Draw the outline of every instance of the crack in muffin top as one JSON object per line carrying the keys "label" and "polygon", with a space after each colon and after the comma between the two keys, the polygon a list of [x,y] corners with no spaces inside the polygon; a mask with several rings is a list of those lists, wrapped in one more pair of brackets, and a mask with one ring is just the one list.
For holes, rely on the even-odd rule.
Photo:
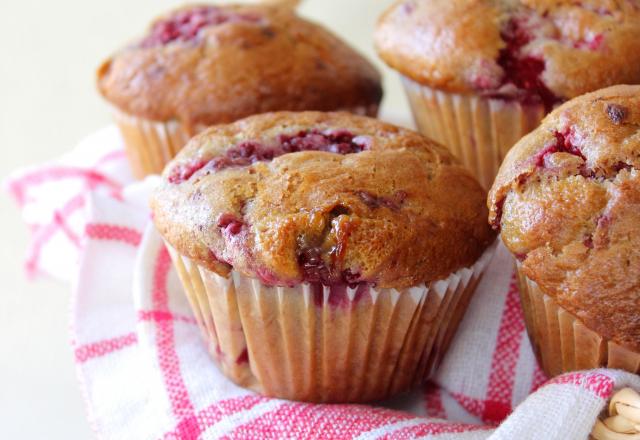
{"label": "crack in muffin top", "polygon": [[526,136],[508,153],[489,194],[490,223],[501,232],[502,241],[519,260],[524,273],[562,306],[578,317],[590,328],[602,335],[634,350],[640,350],[640,179],[640,86],[616,86],[582,96],[564,104],[549,115],[537,130]]}
{"label": "crack in muffin top", "polygon": [[323,27],[298,17],[291,8],[262,5],[188,5],[170,12],[153,22],[146,35],[118,52],[103,63],[97,71],[97,88],[107,100],[125,113],[158,121],[176,120],[193,126],[228,122],[257,113],[281,110],[362,110],[370,113],[378,106],[382,95],[379,73],[366,59]]}
{"label": "crack in muffin top", "polygon": [[214,126],[194,138],[165,169],[161,184],[152,197],[153,220],[161,234],[177,251],[218,274],[227,276],[232,269],[270,285],[294,285],[305,282],[329,285],[368,283],[384,288],[405,288],[445,278],[454,271],[473,264],[495,237],[486,222],[485,193],[475,179],[442,147],[417,133],[375,120],[346,113],[280,112],[250,117],[231,124]]}
{"label": "crack in muffin top", "polygon": [[475,93],[492,98],[544,104],[548,111],[564,100],[610,85],[640,83],[640,4],[635,0],[586,0],[582,1],[536,0],[402,0],[396,2],[380,19],[376,33],[376,46],[381,57],[392,67],[417,82],[454,93]]}

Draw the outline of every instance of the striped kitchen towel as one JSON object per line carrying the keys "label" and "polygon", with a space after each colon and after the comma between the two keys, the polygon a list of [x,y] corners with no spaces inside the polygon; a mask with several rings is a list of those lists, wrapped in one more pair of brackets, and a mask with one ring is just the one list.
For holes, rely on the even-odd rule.
{"label": "striped kitchen towel", "polygon": [[610,369],[569,373],[548,381],[538,367],[526,334],[510,254],[500,246],[474,297],[459,330],[436,376],[423,389],[374,405],[324,405],[293,402],[263,397],[234,385],[219,372],[210,359],[163,244],[150,223],[146,199],[157,178],[133,183],[116,127],[107,127],[84,140],[75,150],[53,163],[15,172],[6,182],[33,234],[26,261],[27,272],[33,276],[44,274],[73,281],[72,340],[80,385],[85,396],[88,416],[99,438],[108,439],[356,439],[410,439],[417,438],[452,439],[586,439],[600,413],[615,390],[627,386],[640,390],[639,377]]}

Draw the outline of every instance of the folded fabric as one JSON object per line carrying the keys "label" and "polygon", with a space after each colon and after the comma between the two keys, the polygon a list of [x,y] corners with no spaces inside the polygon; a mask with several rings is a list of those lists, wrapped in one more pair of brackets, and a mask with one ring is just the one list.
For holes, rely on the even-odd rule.
{"label": "folded fabric", "polygon": [[317,438],[328,439],[397,439],[420,438],[455,439],[586,439],[609,398],[621,387],[640,389],[640,380],[636,375],[605,369],[566,374],[548,381],[538,367],[526,334],[511,257],[501,244],[482,281],[448,353],[434,379],[422,389],[375,405],[318,405],[266,398],[238,387],[222,376],[210,359],[162,242],[150,223],[147,199],[157,177],[134,184],[123,151],[122,141],[115,127],[108,127],[84,139],[76,149],[53,163],[18,171],[8,178],[6,186],[14,196],[33,235],[25,266],[30,275],[44,274],[73,281],[72,331],[76,365],[90,420],[99,437],[107,439]]}

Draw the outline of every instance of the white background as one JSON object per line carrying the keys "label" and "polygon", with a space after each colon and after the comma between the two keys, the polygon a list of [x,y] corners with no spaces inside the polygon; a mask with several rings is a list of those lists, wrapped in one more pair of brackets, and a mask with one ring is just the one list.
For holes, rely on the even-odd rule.
{"label": "white background", "polygon": [[[54,158],[75,144],[79,138],[109,123],[109,113],[94,89],[94,70],[105,56],[133,37],[142,33],[149,20],[160,12],[182,2],[166,0],[15,0],[0,0],[0,178],[17,167]],[[22,269],[27,233],[11,200],[4,193],[0,195],[0,276],[4,282],[0,297],[0,439],[92,439],[76,380],[69,341],[68,318],[69,286],[48,280],[26,281]],[[392,0],[306,0],[300,9],[301,13],[325,24],[374,60],[385,73],[385,113],[404,121],[408,112],[397,76],[380,64],[373,51],[372,34],[376,18]]]}

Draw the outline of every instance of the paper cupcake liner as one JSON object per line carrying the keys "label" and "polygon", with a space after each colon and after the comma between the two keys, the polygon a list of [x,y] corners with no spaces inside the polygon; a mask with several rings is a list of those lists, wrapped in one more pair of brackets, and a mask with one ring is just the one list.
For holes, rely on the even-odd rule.
{"label": "paper cupcake liner", "polygon": [[[129,162],[135,178],[142,179],[148,175],[161,173],[168,162],[173,159],[176,155],[193,136],[205,129],[206,125],[199,125],[191,127],[174,120],[164,122],[154,121],[129,115],[117,109],[113,109],[115,121],[119,128],[123,138]],[[344,110],[355,114],[376,117],[378,110],[378,105],[369,105],[367,106],[359,106]]]}
{"label": "paper cupcake liner", "polygon": [[537,357],[542,368],[547,375],[552,377],[566,372],[603,367],[625,370],[636,374],[640,373],[640,353],[635,352],[601,336],[588,328],[575,316],[557,304],[554,299],[544,293],[537,284],[528,278],[517,267],[521,298],[528,334]]}
{"label": "paper cupcake liner", "polygon": [[119,128],[123,138],[128,159],[135,177],[141,179],[148,175],[161,173],[167,163],[181,150],[191,137],[205,127],[201,126],[194,129],[186,126],[174,120],[164,122],[154,121],[129,115],[118,110],[114,110],[114,119]]}
{"label": "paper cupcake liner", "polygon": [[467,95],[443,92],[417,83],[403,76],[403,82],[418,130],[423,134],[448,147],[469,170],[473,173],[484,188],[488,189],[492,184],[505,155],[518,140],[537,127],[545,115],[544,105],[523,105],[519,102],[485,98],[473,95]]}
{"label": "paper cupcake liner", "polygon": [[360,286],[354,289],[343,286],[332,287],[304,284],[294,287],[271,287],[233,271],[227,279],[195,264],[166,244],[214,360],[225,375],[238,384],[268,396],[312,402],[363,402],[382,399],[424,382],[437,367],[466,309],[474,290],[493,253],[493,246],[471,267],[459,270],[443,280],[400,291]]}

